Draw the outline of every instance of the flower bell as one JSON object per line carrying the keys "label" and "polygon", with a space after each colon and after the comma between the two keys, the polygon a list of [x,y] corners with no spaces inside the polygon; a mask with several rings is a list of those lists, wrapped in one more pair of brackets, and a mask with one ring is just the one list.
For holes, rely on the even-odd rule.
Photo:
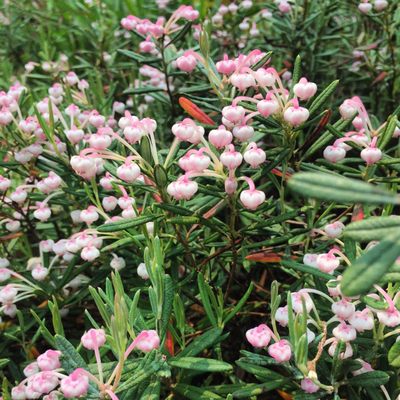
{"label": "flower bell", "polygon": [[249,186],[249,190],[243,190],[240,195],[240,199],[244,207],[251,210],[255,210],[259,206],[265,201],[265,194],[263,191],[257,190],[255,188],[254,182],[249,178],[248,177],[242,178],[246,180]]}
{"label": "flower bell", "polygon": [[273,358],[278,362],[285,362],[289,361],[292,355],[292,353],[290,345],[288,341],[284,339],[281,340],[269,346],[268,351],[269,355]]}
{"label": "flower bell", "polygon": [[314,82],[310,82],[305,78],[304,77],[300,79],[298,83],[294,85],[293,90],[296,96],[301,100],[307,100],[314,96],[317,91],[317,86]]}
{"label": "flower bell", "polygon": [[251,329],[246,332],[246,337],[248,341],[252,346],[256,348],[260,348],[267,347],[271,339],[271,335],[270,330],[267,325],[263,324]]}
{"label": "flower bell", "polygon": [[224,125],[220,125],[218,129],[211,130],[209,133],[208,139],[212,145],[213,144],[217,149],[225,148],[224,147],[228,145],[232,142],[233,137],[231,132],[225,129]]}

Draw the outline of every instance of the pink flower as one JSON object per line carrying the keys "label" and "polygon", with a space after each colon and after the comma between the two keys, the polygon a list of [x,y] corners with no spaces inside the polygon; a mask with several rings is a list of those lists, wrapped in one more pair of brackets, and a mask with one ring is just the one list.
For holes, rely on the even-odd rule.
{"label": "pink flower", "polygon": [[104,345],[106,341],[106,337],[105,332],[103,329],[90,329],[90,330],[82,335],[81,340],[82,345],[87,349],[92,350],[98,349],[100,347]]}
{"label": "pink flower", "polygon": [[250,344],[254,347],[259,348],[267,347],[271,339],[271,335],[270,330],[267,325],[263,324],[260,324],[260,325],[247,331],[246,333],[246,337]]}
{"label": "pink flower", "polygon": [[301,382],[301,387],[305,393],[314,393],[318,391],[319,389],[319,388],[312,380],[308,378],[304,378]]}
{"label": "pink flower", "polygon": [[134,347],[146,353],[158,348],[159,348],[160,343],[160,339],[156,331],[154,330],[145,330],[141,332],[140,332],[138,336],[135,338],[134,343],[135,343]]}
{"label": "pink flower", "polygon": [[61,356],[61,352],[57,350],[52,350],[50,349],[45,352],[39,356],[38,355],[37,362],[38,365],[41,371],[51,371],[57,369],[61,367],[60,356]]}
{"label": "pink flower", "polygon": [[73,398],[82,396],[86,394],[89,388],[89,380],[84,370],[79,368],[73,371],[69,376],[62,379],[60,383],[60,388],[65,398]]}
{"label": "pink flower", "polygon": [[288,341],[284,339],[281,340],[269,346],[268,351],[269,355],[279,362],[285,362],[290,360],[292,353],[290,345]]}
{"label": "pink flower", "polygon": [[312,97],[314,96],[317,91],[317,86],[316,84],[312,82],[308,82],[308,81],[305,77],[301,78],[297,84],[295,84],[293,89],[296,96],[302,100],[307,100]]}

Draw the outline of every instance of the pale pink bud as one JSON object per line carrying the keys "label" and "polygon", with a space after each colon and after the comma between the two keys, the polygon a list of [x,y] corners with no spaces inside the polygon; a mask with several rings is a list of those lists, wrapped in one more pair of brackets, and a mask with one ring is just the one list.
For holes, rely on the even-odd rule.
{"label": "pale pink bud", "polygon": [[309,393],[314,393],[318,391],[319,390],[319,386],[315,384],[312,380],[308,378],[304,378],[301,382],[301,387],[304,392]]}
{"label": "pale pink bud", "polygon": [[4,177],[0,175],[0,191],[3,192],[7,191],[8,189],[11,185],[11,181],[7,178]]}
{"label": "pale pink bud", "polygon": [[38,265],[32,269],[31,274],[34,279],[38,281],[42,281],[47,277],[49,273],[48,269],[42,266],[42,265]]}
{"label": "pale pink bud", "polygon": [[275,319],[282,327],[286,327],[288,323],[288,307],[286,306],[284,307],[279,307],[276,311],[275,315]]}
{"label": "pale pink bud", "polygon": [[269,346],[268,351],[269,355],[273,358],[278,362],[286,362],[290,360],[292,353],[290,345],[288,341],[284,339],[281,340]]}
{"label": "pale pink bud", "polygon": [[56,350],[51,350],[51,349],[38,356],[37,360],[36,360],[40,370],[45,371],[51,371],[57,369],[61,367],[60,356],[61,356],[61,352]]}
{"label": "pale pink bud", "polygon": [[108,175],[106,172],[106,176],[102,177],[99,182],[103,189],[109,191],[113,189],[112,183],[113,181],[113,179],[111,175]]}
{"label": "pale pink bud", "polygon": [[254,189],[251,189],[247,190],[243,190],[240,195],[240,199],[244,207],[251,210],[254,210],[260,206],[265,200],[265,193],[262,191]]}
{"label": "pale pink bud", "polygon": [[112,268],[115,270],[119,271],[125,267],[126,265],[126,264],[125,260],[121,257],[114,256],[110,263],[111,268]]}
{"label": "pale pink bud", "polygon": [[288,107],[284,112],[283,116],[286,122],[295,127],[299,126],[305,122],[309,117],[309,111],[305,108],[298,106],[299,107],[293,106],[292,107]]}
{"label": "pale pink bud", "polygon": [[318,254],[305,253],[303,257],[303,263],[308,266],[315,267],[313,268],[318,268],[317,262]]}
{"label": "pale pink bud", "polygon": [[101,115],[96,111],[93,111],[89,117],[89,123],[97,128],[104,126],[105,122],[105,117]]}
{"label": "pale pink bud", "polygon": [[169,184],[167,188],[167,192],[173,197],[178,200],[183,199],[190,200],[198,190],[198,186],[196,182],[192,181],[185,176],[180,178],[176,181]]}
{"label": "pale pink bud", "polygon": [[269,87],[273,86],[276,80],[276,76],[273,69],[269,68],[268,69],[260,68],[259,69],[255,71],[254,75],[256,80],[259,85],[265,87]]}
{"label": "pale pink bud", "polygon": [[3,282],[7,280],[11,277],[11,271],[9,269],[1,267],[0,270],[0,282]]}
{"label": "pale pink bud", "polygon": [[339,325],[332,330],[333,335],[335,336],[337,340],[341,340],[345,342],[349,342],[355,340],[357,335],[357,331],[352,326],[345,323],[346,322],[341,322]]}
{"label": "pale pink bud", "polygon": [[193,71],[196,68],[197,62],[196,58],[191,53],[181,56],[176,59],[176,66],[182,71],[189,73]]}
{"label": "pale pink bud", "polygon": [[62,379],[60,383],[60,388],[65,398],[74,398],[82,396],[86,394],[89,388],[89,380],[84,370],[80,369],[75,369],[69,376]]}
{"label": "pale pink bud", "polygon": [[358,6],[358,8],[362,13],[367,14],[372,10],[372,4],[364,2],[365,3],[360,3]]}
{"label": "pale pink bud", "polygon": [[246,332],[246,337],[248,341],[253,347],[258,348],[262,348],[268,346],[269,343],[271,339],[271,334],[269,329],[267,325],[263,324],[251,329]]}
{"label": "pale pink bud", "polygon": [[0,302],[5,303],[12,302],[18,293],[18,289],[14,286],[12,284],[8,284],[0,289]]}
{"label": "pale pink bud", "polygon": [[39,207],[35,210],[33,214],[35,218],[42,222],[46,221],[50,218],[51,214],[51,210],[50,209],[46,204],[38,203],[39,205]]}
{"label": "pale pink bud", "polygon": [[374,7],[378,12],[384,10],[388,5],[388,1],[386,0],[375,0],[374,5]]}
{"label": "pale pink bud", "polygon": [[254,143],[250,143],[246,150],[244,154],[244,159],[252,168],[256,168],[260,165],[265,162],[266,158],[266,154],[265,153],[262,149],[258,148],[256,144],[253,142]]}
{"label": "pale pink bud", "polygon": [[108,196],[104,198],[103,197],[102,204],[103,208],[108,212],[114,210],[116,207],[118,203],[118,199],[116,197],[112,196]]}
{"label": "pale pink bud", "polygon": [[76,144],[80,142],[84,137],[84,131],[75,127],[70,128],[72,129],[66,131],[65,133],[68,139],[72,144]]}
{"label": "pale pink bud", "polygon": [[45,372],[40,372],[29,378],[28,381],[31,385],[32,389],[36,392],[43,394],[47,394],[53,390],[58,386],[59,382],[58,377],[51,371],[43,371]]}
{"label": "pale pink bud", "polygon": [[91,158],[87,158],[79,156],[73,156],[70,160],[71,167],[73,168],[76,173],[85,179],[90,179],[95,177],[97,172],[97,167],[95,159]]}
{"label": "pale pink bud", "polygon": [[80,214],[80,219],[81,221],[86,223],[89,225],[98,220],[99,216],[99,215],[95,206],[89,206],[86,210],[82,210]]}
{"label": "pale pink bud", "polygon": [[374,318],[371,311],[367,308],[361,311],[356,311],[349,319],[349,323],[359,332],[363,332],[366,330],[372,330],[374,326]]}
{"label": "pale pink bud", "polygon": [[11,392],[11,396],[12,400],[25,400],[27,399],[26,395],[25,386],[21,384],[17,386],[12,388]]}
{"label": "pale pink bud", "polygon": [[12,194],[11,192],[10,199],[13,201],[19,204],[20,204],[24,203],[27,197],[27,192],[23,189],[17,188]]}
{"label": "pale pink bud", "polygon": [[68,84],[68,85],[72,86],[76,85],[79,81],[79,79],[75,72],[71,71],[66,75],[65,80]]}
{"label": "pale pink bud", "polygon": [[[345,359],[350,358],[353,356],[353,351],[352,347],[350,343],[346,342],[345,349],[345,351],[339,354],[339,358],[341,359]],[[338,345],[339,341],[336,340],[332,342],[332,343],[328,349],[328,354],[332,357],[335,355],[336,349]]]}
{"label": "pale pink bud", "polygon": [[230,78],[230,83],[241,91],[243,91],[250,87],[252,87],[256,86],[256,82],[252,74],[246,73],[233,73]]}
{"label": "pale pink bud", "polygon": [[374,370],[371,365],[371,364],[360,359],[357,359],[358,363],[359,361],[361,365],[361,368],[352,372],[353,376],[357,376],[367,372],[375,371]]}
{"label": "pale pink bud", "polygon": [[138,276],[144,280],[150,279],[149,278],[149,276],[145,263],[140,263],[137,268],[137,272]]}
{"label": "pale pink bud", "polygon": [[274,98],[273,97],[269,99],[268,98],[261,100],[257,103],[257,109],[260,114],[265,117],[268,117],[278,112],[280,108],[279,102]]}
{"label": "pale pink bud", "polygon": [[126,139],[128,143],[133,144],[139,142],[142,137],[146,134],[144,130],[139,126],[128,126],[124,128],[123,133],[123,134]]}
{"label": "pale pink bud", "polygon": [[323,272],[330,274],[332,274],[334,270],[338,268],[340,264],[340,262],[338,258],[333,254],[327,253],[322,254],[318,255],[317,261],[317,265],[319,269]]}
{"label": "pale pink bud", "polygon": [[155,349],[159,348],[160,343],[160,339],[156,331],[154,330],[145,330],[141,332],[140,332],[138,336],[135,338],[135,348],[147,353]]}
{"label": "pale pink bud", "polygon": [[234,127],[232,131],[234,136],[240,141],[243,142],[247,141],[252,138],[254,134],[254,130],[251,126],[243,125],[242,126],[238,126]]}
{"label": "pale pink bud", "polygon": [[285,0],[281,0],[278,5],[278,10],[285,14],[286,13],[290,13],[290,12],[292,9],[291,5]]}
{"label": "pale pink bud", "polygon": [[84,333],[81,338],[81,342],[83,346],[87,349],[92,350],[97,349],[105,344],[106,340],[105,330],[101,329],[90,329],[90,330]]}
{"label": "pale pink bud", "polygon": [[92,134],[89,139],[89,145],[96,150],[104,150],[108,148],[111,144],[112,140],[110,136],[106,134],[105,134],[95,133],[97,134]]}
{"label": "pale pink bud", "polygon": [[331,307],[332,311],[339,319],[344,320],[351,318],[355,312],[355,307],[353,303],[347,301],[347,300],[343,299],[343,300],[333,303]]}
{"label": "pale pink bud", "polygon": [[297,313],[303,313],[303,301],[305,304],[305,308],[308,314],[310,312],[313,307],[313,302],[311,298],[307,292],[300,290],[301,291],[291,293],[292,303],[293,310]]}
{"label": "pale pink bud", "polygon": [[224,183],[225,191],[228,195],[230,195],[234,193],[237,189],[238,184],[236,179],[232,178],[227,178]]}
{"label": "pale pink bud", "polygon": [[357,105],[355,101],[351,99],[347,99],[339,106],[339,111],[343,119],[349,119],[353,117],[355,113],[358,113],[358,109]]}
{"label": "pale pink bud", "polygon": [[100,252],[99,251],[95,246],[91,245],[84,247],[81,252],[81,258],[85,260],[86,261],[92,261],[94,260],[100,256]]}
{"label": "pale pink bud", "polygon": [[361,158],[369,165],[375,164],[377,162],[382,158],[382,151],[379,149],[375,147],[367,147],[361,151]]}
{"label": "pale pink bud", "polygon": [[16,232],[20,230],[21,224],[19,221],[13,220],[15,221],[10,221],[5,224],[6,229],[10,232]]}
{"label": "pale pink bud", "polygon": [[333,163],[335,163],[342,160],[346,157],[346,151],[342,146],[338,146],[335,145],[331,146],[327,146],[324,150],[323,155],[325,159]]}
{"label": "pale pink bud", "polygon": [[245,116],[245,109],[241,106],[227,106],[222,109],[222,114],[226,119],[235,124],[236,124],[242,121],[242,120]]}
{"label": "pale pink bud", "polygon": [[390,309],[382,311],[377,311],[377,315],[379,322],[388,327],[395,327],[399,325],[400,323],[400,313],[397,309],[393,308],[395,309]]}
{"label": "pale pink bud", "polygon": [[139,176],[141,172],[139,167],[136,163],[132,162],[125,162],[124,164],[117,168],[117,176],[122,180],[128,183],[133,183]]}
{"label": "pale pink bud", "polygon": [[225,129],[226,128],[222,125],[217,129],[211,130],[209,133],[208,139],[215,147],[219,149],[224,147],[228,145],[232,142],[233,137],[231,132]]}
{"label": "pale pink bud", "polygon": [[222,74],[229,75],[231,75],[236,69],[236,65],[234,61],[233,60],[229,60],[228,57],[224,58],[224,60],[217,62],[216,65],[217,71]]}
{"label": "pale pink bud", "polygon": [[316,84],[312,82],[308,82],[308,80],[304,77],[300,79],[298,83],[294,85],[293,90],[296,96],[302,100],[307,100],[314,96],[317,91],[317,86]]}
{"label": "pale pink bud", "polygon": [[227,167],[228,169],[232,170],[240,166],[243,160],[243,157],[241,153],[234,150],[234,146],[230,144],[229,149],[228,149],[220,155],[220,159],[223,165]]}
{"label": "pale pink bud", "polygon": [[327,224],[324,229],[326,233],[329,237],[334,238],[340,237],[345,227],[343,223],[339,221],[337,221],[330,224]]}

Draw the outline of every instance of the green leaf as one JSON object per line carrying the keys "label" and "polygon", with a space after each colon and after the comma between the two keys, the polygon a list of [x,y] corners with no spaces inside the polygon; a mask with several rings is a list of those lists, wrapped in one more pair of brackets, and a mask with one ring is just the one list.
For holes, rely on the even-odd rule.
{"label": "green leaf", "polygon": [[209,294],[211,289],[207,283],[205,281],[204,277],[200,272],[198,275],[198,284],[201,300],[207,316],[212,324],[212,325],[217,326],[217,320],[211,305],[210,296]]}
{"label": "green leaf", "polygon": [[283,260],[280,262],[282,266],[303,272],[308,273],[316,277],[326,280],[330,280],[332,279],[332,275],[327,274],[323,272],[316,268],[299,263],[289,260]]}
{"label": "green leaf", "polygon": [[174,387],[173,390],[183,396],[183,398],[191,400],[206,400],[223,399],[222,397],[214,393],[207,389],[202,389],[198,387],[193,386],[180,383]]}
{"label": "green leaf", "polygon": [[400,204],[400,198],[394,194],[383,190],[373,185],[360,181],[332,174],[309,172],[302,172],[294,175],[289,181],[288,184],[291,190],[304,196],[321,200],[325,200],[344,203],[387,204]]}
{"label": "green leaf", "polygon": [[163,47],[165,48],[169,46],[182,40],[185,36],[190,30],[192,26],[192,22],[190,21],[183,26],[183,28]]}
{"label": "green leaf", "polygon": [[172,280],[169,275],[165,275],[164,278],[163,302],[162,306],[161,325],[161,337],[164,337],[167,328],[171,313],[175,291],[174,290],[174,285]]}
{"label": "green leaf", "polygon": [[245,371],[255,375],[258,379],[270,381],[271,380],[278,380],[283,378],[283,376],[276,372],[258,365],[254,365],[254,364],[239,360],[235,362],[239,367]]}
{"label": "green leaf", "polygon": [[393,114],[388,120],[384,130],[379,136],[378,138],[377,147],[378,147],[382,150],[385,148],[392,138],[395,130],[397,126],[397,116]]}
{"label": "green leaf", "polygon": [[342,293],[346,296],[355,296],[368,292],[372,287],[389,269],[400,255],[400,233],[391,237],[386,237],[378,244],[358,258],[351,266],[346,269],[341,282],[341,287]]}
{"label": "green leaf", "polygon": [[388,360],[391,366],[398,368],[400,367],[400,342],[395,342],[391,348],[390,349],[388,355]]}
{"label": "green leaf", "polygon": [[323,106],[331,95],[332,95],[336,88],[339,83],[339,80],[335,80],[318,95],[314,100],[311,105],[309,109],[310,115],[317,111]]}
{"label": "green leaf", "polygon": [[249,287],[243,296],[238,302],[234,308],[230,311],[224,319],[223,321],[224,325],[226,324],[238,313],[245,303],[250,295],[254,287],[253,283],[251,283]]}
{"label": "green leaf", "polygon": [[59,335],[55,335],[55,342],[56,348],[62,352],[61,362],[64,369],[69,373],[78,368],[83,368],[87,369],[88,367],[84,360],[81,356],[76,350],[74,346],[64,337]]}
{"label": "green leaf", "polygon": [[379,240],[386,236],[390,236],[395,235],[400,232],[400,216],[383,216],[381,217],[371,217],[367,219],[359,221],[354,222],[346,226],[343,235],[357,241],[363,242],[367,242],[373,240]]}
{"label": "green leaf", "polygon": [[114,232],[124,230],[142,225],[156,220],[160,218],[160,216],[151,215],[147,216],[141,216],[130,219],[126,219],[105,224],[102,225],[97,228],[98,232]]}
{"label": "green leaf", "polygon": [[187,356],[195,356],[197,355],[214,344],[222,334],[222,329],[216,327],[207,331],[193,340],[186,348],[182,350],[182,352],[178,354],[175,358],[176,359]]}
{"label": "green leaf", "polygon": [[143,393],[141,397],[140,396],[140,400],[158,400],[160,397],[160,391],[161,383],[159,379],[157,379],[150,383],[150,384]]}
{"label": "green leaf", "polygon": [[168,361],[169,365],[173,367],[192,370],[206,372],[221,372],[230,371],[233,369],[231,365],[225,362],[213,359],[202,358],[196,357],[180,357],[176,359],[171,359]]}
{"label": "green leaf", "polygon": [[261,384],[251,384],[245,385],[245,387],[234,392],[233,395],[234,398],[243,398],[248,399],[253,396],[257,396],[267,392],[281,387],[287,380],[284,378],[276,380],[273,380],[269,382]]}
{"label": "green leaf", "polygon": [[352,386],[358,386],[362,387],[373,386],[378,386],[385,385],[389,380],[389,375],[382,371],[370,371],[353,377],[348,380],[348,383]]}

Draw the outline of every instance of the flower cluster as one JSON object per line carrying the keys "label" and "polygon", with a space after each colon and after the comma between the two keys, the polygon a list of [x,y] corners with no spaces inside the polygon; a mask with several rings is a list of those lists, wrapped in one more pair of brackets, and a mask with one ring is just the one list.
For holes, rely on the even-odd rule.
{"label": "flower cluster", "polygon": [[[102,360],[100,354],[99,349],[105,345],[106,341],[106,335],[104,329],[91,329],[85,332],[81,338],[81,343],[84,348],[89,350],[94,351],[98,370],[97,376],[82,368],[77,368],[67,375],[62,372],[62,353],[57,350],[48,350],[38,356],[36,360],[25,367],[23,372],[26,378],[16,386],[12,388],[11,395],[12,400],[17,400],[36,399],[42,396],[44,400],[53,400],[58,399],[60,395],[67,399],[84,396],[88,393],[90,382],[97,387],[100,392],[100,396],[108,395],[112,399],[118,399],[114,392],[118,386],[122,364],[118,363],[107,382],[104,381]],[[156,331],[152,330],[144,331],[140,332],[123,355],[126,360],[133,350],[136,349],[146,353],[158,348],[160,344],[160,340]]]}

